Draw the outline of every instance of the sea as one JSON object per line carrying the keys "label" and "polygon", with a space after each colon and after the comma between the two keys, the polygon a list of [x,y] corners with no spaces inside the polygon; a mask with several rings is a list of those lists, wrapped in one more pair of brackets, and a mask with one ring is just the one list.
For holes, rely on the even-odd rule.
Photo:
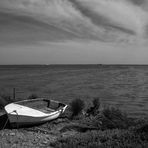
{"label": "sea", "polygon": [[7,90],[10,92],[11,89],[15,87],[20,91],[26,92],[26,94],[37,93],[41,95],[49,96],[57,98],[57,100],[62,100],[69,103],[73,98],[79,97],[85,100],[89,101],[95,97],[98,97],[104,106],[113,106],[118,108],[122,110],[131,116],[142,117],[146,117],[148,114],[148,65],[112,65],[98,64],[76,65],[53,65],[0,65],[0,93]]}

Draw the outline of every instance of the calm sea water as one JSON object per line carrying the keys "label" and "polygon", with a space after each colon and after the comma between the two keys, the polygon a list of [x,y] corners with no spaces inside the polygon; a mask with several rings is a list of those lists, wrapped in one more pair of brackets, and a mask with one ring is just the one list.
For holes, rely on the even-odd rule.
{"label": "calm sea water", "polygon": [[90,98],[97,97],[101,99],[102,103],[115,106],[122,109],[129,114],[133,116],[143,116],[148,115],[148,66],[144,65],[83,65],[18,65],[20,66],[14,65],[0,66],[0,91],[13,89],[11,88],[15,87],[19,89],[22,90],[28,94],[35,93],[42,95],[50,96],[55,97],[59,100],[63,99],[62,100],[66,102],[70,102],[73,98],[77,96],[81,97],[86,100],[90,101]]}

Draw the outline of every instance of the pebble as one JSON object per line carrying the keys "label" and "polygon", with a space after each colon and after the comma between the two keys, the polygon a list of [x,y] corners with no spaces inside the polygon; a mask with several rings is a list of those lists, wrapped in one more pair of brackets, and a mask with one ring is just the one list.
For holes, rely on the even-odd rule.
{"label": "pebble", "polygon": [[15,136],[15,133],[10,133],[10,136]]}
{"label": "pebble", "polygon": [[47,140],[42,142],[43,144],[47,144],[49,142]]}

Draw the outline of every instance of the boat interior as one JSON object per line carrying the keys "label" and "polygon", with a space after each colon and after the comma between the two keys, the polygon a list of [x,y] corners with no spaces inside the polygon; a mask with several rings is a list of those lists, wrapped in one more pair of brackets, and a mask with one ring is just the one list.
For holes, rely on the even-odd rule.
{"label": "boat interior", "polygon": [[46,113],[54,112],[55,111],[59,110],[59,109],[64,107],[65,105],[59,102],[53,101],[54,100],[44,99],[36,99],[34,100],[28,100],[17,102],[17,104],[29,107],[43,112]]}

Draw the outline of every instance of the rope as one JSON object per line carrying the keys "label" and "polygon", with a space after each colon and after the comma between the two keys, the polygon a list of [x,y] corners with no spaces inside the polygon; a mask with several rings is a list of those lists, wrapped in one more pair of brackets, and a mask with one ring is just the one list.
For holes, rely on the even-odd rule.
{"label": "rope", "polygon": [[[7,115],[7,119],[2,129],[2,130],[5,129],[6,126],[9,120],[8,116]],[[16,111],[16,110],[13,111],[9,113],[17,112]]]}
{"label": "rope", "polygon": [[[15,111],[17,115],[17,121],[18,119],[18,114],[16,110]],[[19,126],[18,125],[18,121],[17,124],[17,130]]]}
{"label": "rope", "polygon": [[[7,119],[2,129],[2,130],[5,129],[6,126],[9,120],[8,116],[7,115]],[[15,112],[17,111],[15,110],[9,113]]]}
{"label": "rope", "polygon": [[[15,112],[17,115],[17,121],[19,117],[18,118],[18,114],[16,110],[12,111]],[[18,125],[18,121],[17,124],[17,130],[19,126]],[[12,112],[11,111],[11,113],[12,113]]]}
{"label": "rope", "polygon": [[[9,120],[8,116],[7,119],[3,127],[2,126],[2,130],[5,129],[6,126]],[[18,114],[16,110],[13,111],[8,114],[15,112],[17,115],[17,121],[18,119]],[[18,128],[18,122],[17,124],[17,130]]]}
{"label": "rope", "polygon": [[8,116],[7,119],[2,129],[2,130],[5,129],[5,128],[7,124],[9,119],[8,120]]}

